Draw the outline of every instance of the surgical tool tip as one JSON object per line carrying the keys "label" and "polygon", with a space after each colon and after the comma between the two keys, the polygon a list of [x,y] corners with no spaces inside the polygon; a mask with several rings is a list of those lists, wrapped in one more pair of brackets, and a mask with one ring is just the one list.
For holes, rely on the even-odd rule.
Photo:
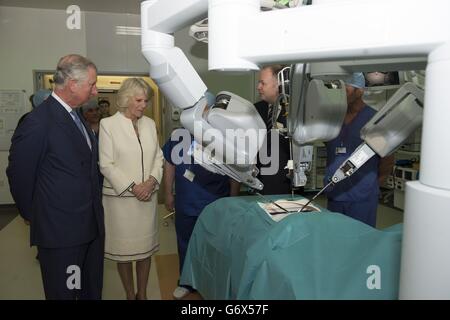
{"label": "surgical tool tip", "polygon": [[303,206],[302,208],[297,211],[298,212],[303,212],[304,209],[313,201],[327,188],[332,184],[333,184],[333,181],[331,181],[325,186],[312,198],[304,205]]}

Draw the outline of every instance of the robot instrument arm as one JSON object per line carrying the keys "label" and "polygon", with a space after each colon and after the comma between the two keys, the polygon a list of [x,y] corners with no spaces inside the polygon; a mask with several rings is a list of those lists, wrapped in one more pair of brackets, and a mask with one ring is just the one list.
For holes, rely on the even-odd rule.
{"label": "robot instrument arm", "polygon": [[[255,178],[258,172],[256,165],[257,152],[261,147],[265,137],[265,125],[252,103],[234,94],[227,92],[220,92],[215,98],[207,92],[207,88],[185,55],[174,43],[174,37],[172,33],[206,16],[208,7],[208,0],[189,0],[177,1],[152,0],[141,2],[142,50],[144,56],[150,65],[150,75],[158,85],[160,89],[173,105],[183,110],[181,114],[181,123],[193,135],[196,142],[193,155],[196,162],[213,172],[228,175],[237,181],[244,183],[255,189],[261,190],[263,186],[261,182]],[[230,129],[240,129],[231,133]],[[244,143],[251,138],[252,143]]]}

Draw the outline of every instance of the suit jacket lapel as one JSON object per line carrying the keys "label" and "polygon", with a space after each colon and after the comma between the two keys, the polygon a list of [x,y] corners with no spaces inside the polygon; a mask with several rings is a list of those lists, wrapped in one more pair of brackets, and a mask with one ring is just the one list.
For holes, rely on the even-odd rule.
{"label": "suit jacket lapel", "polygon": [[86,139],[85,139],[75,123],[72,117],[65,109],[60,103],[50,96],[49,98],[53,99],[54,103],[52,103],[52,110],[55,117],[56,123],[60,126],[70,139],[81,152],[87,152],[92,153],[87,143]]}
{"label": "suit jacket lapel", "polygon": [[91,150],[87,144],[86,140],[84,139],[85,143],[84,143],[91,154],[91,171],[92,169],[95,174],[98,174],[98,168],[97,170],[98,160],[98,143],[93,131],[85,120],[83,116],[81,116],[79,112],[78,114],[80,119],[82,123],[85,128],[90,140],[91,144]]}
{"label": "suit jacket lapel", "polygon": [[[95,140],[96,140],[93,132],[89,125],[86,121],[83,116],[78,113],[79,115],[79,117],[87,133],[91,143],[92,151],[93,153],[94,151],[94,146]],[[89,146],[88,147],[89,149]]]}

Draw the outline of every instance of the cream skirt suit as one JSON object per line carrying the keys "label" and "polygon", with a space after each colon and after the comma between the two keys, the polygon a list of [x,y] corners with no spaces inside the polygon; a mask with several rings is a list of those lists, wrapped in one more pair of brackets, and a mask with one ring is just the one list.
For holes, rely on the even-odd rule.
{"label": "cream skirt suit", "polygon": [[140,201],[128,190],[133,183],[139,184],[153,176],[161,184],[163,169],[163,156],[159,145],[154,120],[144,116],[136,121],[139,133],[139,139],[133,127],[132,121],[124,116],[120,111],[112,116],[101,120],[99,134],[99,151],[100,171],[104,175],[103,192],[103,203],[105,214],[105,257],[120,262],[125,262],[146,259],[159,249],[158,220],[156,211],[157,205],[157,192],[153,193],[150,201]]}

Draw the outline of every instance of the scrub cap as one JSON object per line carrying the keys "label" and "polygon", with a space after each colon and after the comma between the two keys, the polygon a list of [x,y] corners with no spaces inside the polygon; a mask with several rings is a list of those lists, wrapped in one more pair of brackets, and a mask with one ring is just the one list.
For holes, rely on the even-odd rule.
{"label": "scrub cap", "polygon": [[49,90],[38,90],[33,96],[33,98],[32,98],[34,106],[36,107],[45,101],[51,93],[51,91]]}
{"label": "scrub cap", "polygon": [[352,86],[356,88],[364,88],[365,86],[365,79],[363,73],[359,72],[358,73],[354,73],[346,79],[345,78],[345,83],[350,86]]}

